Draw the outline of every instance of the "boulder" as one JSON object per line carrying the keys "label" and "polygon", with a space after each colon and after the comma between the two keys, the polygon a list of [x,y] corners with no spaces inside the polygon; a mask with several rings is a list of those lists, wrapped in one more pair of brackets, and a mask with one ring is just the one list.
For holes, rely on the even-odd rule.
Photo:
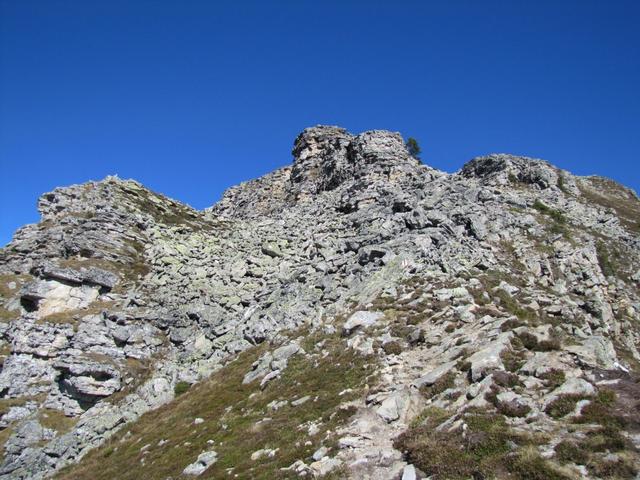
{"label": "boulder", "polygon": [[343,326],[342,331],[343,335],[347,336],[352,334],[355,330],[368,328],[376,324],[378,320],[385,316],[382,312],[361,311],[357,311],[349,317]]}

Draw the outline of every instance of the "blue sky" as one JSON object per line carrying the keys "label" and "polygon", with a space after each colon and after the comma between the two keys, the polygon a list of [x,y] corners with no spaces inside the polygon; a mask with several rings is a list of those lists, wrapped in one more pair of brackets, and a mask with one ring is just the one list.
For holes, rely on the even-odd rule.
{"label": "blue sky", "polygon": [[0,0],[0,244],[7,243],[16,227],[39,220],[35,206],[38,195],[56,187],[112,175],[136,179],[155,190],[203,209],[216,201],[225,188],[290,163],[292,140],[306,125],[338,124],[354,132],[383,128],[418,138],[422,146],[424,163],[452,172],[472,157],[492,152],[507,152],[543,158],[578,174],[603,174],[640,190],[640,109],[640,1],[385,1],[339,1],[59,0]]}

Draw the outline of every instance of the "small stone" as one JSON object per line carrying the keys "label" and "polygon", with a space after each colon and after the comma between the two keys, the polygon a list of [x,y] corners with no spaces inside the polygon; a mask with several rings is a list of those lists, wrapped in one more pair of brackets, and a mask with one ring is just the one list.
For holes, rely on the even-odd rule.
{"label": "small stone", "polygon": [[360,328],[364,329],[369,327],[375,324],[378,320],[384,316],[384,314],[380,312],[358,311],[351,315],[345,323],[343,327],[343,335],[348,336],[355,330]]}
{"label": "small stone", "polygon": [[217,453],[214,451],[207,451],[209,452],[204,452],[199,455],[194,463],[188,465],[183,471],[184,475],[198,476],[205,472],[209,467],[217,461]]}
{"label": "small stone", "polygon": [[312,458],[316,461],[318,461],[325,457],[329,451],[329,450],[326,446],[322,446],[313,453]]}
{"label": "small stone", "polygon": [[405,466],[403,470],[402,479],[400,480],[415,480],[417,479],[415,467],[411,464]]}
{"label": "small stone", "polygon": [[299,406],[307,402],[312,397],[308,396],[305,396],[291,402],[291,405],[295,407]]}

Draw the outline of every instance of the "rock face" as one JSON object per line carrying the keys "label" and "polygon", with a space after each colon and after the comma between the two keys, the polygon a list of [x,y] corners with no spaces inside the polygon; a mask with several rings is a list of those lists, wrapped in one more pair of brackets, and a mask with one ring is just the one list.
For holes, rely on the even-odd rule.
{"label": "rock face", "polygon": [[[340,343],[377,364],[376,384],[350,407],[358,408],[351,422],[335,428],[337,452],[324,447],[286,467],[293,476],[317,476],[341,467],[352,478],[420,478],[444,474],[417,453],[426,434],[416,434],[416,421],[426,422],[425,407],[446,413],[436,431],[473,432],[467,411],[497,412],[521,435],[547,435],[533,446],[556,475],[606,477],[595,465],[612,463],[632,472],[639,440],[637,410],[630,410],[618,447],[596,448],[587,465],[579,459],[554,460],[554,449],[568,433],[561,401],[583,409],[596,404],[606,388],[619,394],[606,408],[626,400],[640,363],[640,202],[634,192],[600,177],[577,177],[541,160],[502,154],[473,159],[454,175],[435,170],[410,157],[399,133],[372,131],[354,135],[339,127],[318,126],[304,130],[293,143],[293,165],[229,189],[221,201],[202,212],[154,193],[134,181],[115,178],[57,189],[38,200],[41,222],[21,228],[0,254],[0,347],[4,358],[0,375],[0,425],[4,447],[0,479],[39,479],[77,462],[143,414],[171,401],[181,385],[196,383],[232,363],[240,352],[271,344],[244,375],[242,383],[265,390],[301,357],[323,356],[302,346],[304,338],[278,343],[280,336],[292,331],[339,333]],[[200,475],[226,461],[217,447],[176,468],[176,475]],[[270,402],[270,409],[299,408],[316,400],[300,391],[297,399]],[[591,434],[584,420],[571,441],[578,444]],[[253,449],[277,453],[255,457],[279,459],[277,444]],[[62,417],[64,428],[43,421],[43,414]],[[477,477],[473,468],[459,475]],[[470,448],[471,436],[459,444]]]}

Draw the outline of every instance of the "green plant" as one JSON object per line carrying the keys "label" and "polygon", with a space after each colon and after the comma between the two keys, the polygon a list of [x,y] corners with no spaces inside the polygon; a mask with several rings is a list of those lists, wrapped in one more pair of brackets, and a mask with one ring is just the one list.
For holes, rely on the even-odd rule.
{"label": "green plant", "polygon": [[611,431],[618,431],[625,426],[625,421],[623,417],[617,414],[613,408],[617,397],[614,391],[610,389],[603,388],[598,391],[596,395],[589,404],[582,408],[581,413],[575,420],[576,423],[593,423],[598,424]]}
{"label": "green plant", "polygon": [[451,414],[447,410],[437,407],[426,407],[423,411],[414,418],[411,423],[411,429],[428,423],[431,428],[435,428],[436,427],[449,418]]}
{"label": "green plant", "polygon": [[616,271],[611,260],[607,249],[603,241],[598,241],[596,244],[596,253],[599,265],[601,269],[602,273],[605,277],[615,276]]}
{"label": "green plant", "polygon": [[596,397],[596,401],[601,404],[607,406],[611,406],[616,402],[617,396],[614,390],[607,388],[602,388],[598,390]]}
{"label": "green plant", "polygon": [[544,204],[540,200],[536,199],[533,204],[532,208],[549,217],[552,221],[550,228],[551,233],[555,234],[559,234],[569,238],[569,233],[566,227],[566,218],[560,210],[554,209]]}
{"label": "green plant", "polygon": [[[258,381],[243,385],[242,380],[253,364],[271,346],[267,342],[243,352],[208,378],[192,385],[188,392],[178,396],[171,402],[147,413],[115,434],[103,445],[91,451],[76,464],[60,472],[57,478],[68,480],[134,480],[142,478],[181,478],[181,471],[202,452],[211,449],[211,442],[215,443],[218,459],[201,478],[227,478],[231,468],[236,478],[268,479],[291,478],[284,469],[299,459],[307,459],[322,445],[330,445],[337,440],[333,434],[356,410],[339,406],[362,396],[366,385],[375,382],[375,358],[361,355],[346,347],[338,332],[330,335],[314,332],[306,335],[312,345],[322,342],[326,356],[312,355],[297,355],[291,358],[280,376],[261,388]],[[251,455],[256,449],[279,447],[278,455],[253,461]],[[310,400],[296,406],[288,404],[274,411],[270,406],[285,399],[299,398],[309,394]],[[310,435],[306,427],[312,423],[318,425],[318,434]],[[202,423],[194,424],[194,418],[203,418]],[[149,444],[143,452],[140,446]],[[299,331],[290,335],[301,335]]]}
{"label": "green plant", "polygon": [[610,459],[605,459],[598,462],[595,462],[589,465],[589,470],[594,476],[602,478],[631,479],[637,478],[638,468],[631,459],[624,458]]}
{"label": "green plant", "polygon": [[561,463],[568,463],[570,462],[583,465],[587,463],[589,459],[588,452],[575,442],[567,440],[564,440],[555,446],[555,458]]}
{"label": "green plant", "polygon": [[629,440],[625,438],[618,427],[612,426],[604,427],[588,432],[586,439],[580,444],[583,449],[593,452],[616,452],[623,451],[629,448],[630,446]]}
{"label": "green plant", "polygon": [[502,323],[501,327],[500,325],[500,330],[503,332],[510,331],[516,328],[523,326],[524,324],[522,321],[516,318],[511,318]]}
{"label": "green plant", "polygon": [[566,223],[566,219],[561,211],[550,207],[541,202],[540,200],[536,199],[533,204],[532,207],[536,210],[548,216],[558,223],[562,224]]}
{"label": "green plant", "polygon": [[406,142],[405,147],[406,145],[407,150],[412,157],[419,160],[420,159],[419,155],[421,154],[421,149],[416,139],[412,137],[409,137]]}
{"label": "green plant", "polygon": [[519,334],[518,333],[518,337],[522,343],[525,348],[529,350],[534,350],[538,347],[538,342],[537,337],[529,332],[526,331]]}
{"label": "green plant", "polygon": [[495,383],[500,386],[507,388],[513,388],[517,386],[522,386],[522,383],[519,379],[518,375],[507,371],[498,370],[498,371],[493,372],[492,376]]}
{"label": "green plant", "polygon": [[[414,426],[399,436],[394,443],[395,447],[405,453],[407,460],[435,480],[441,480],[477,478],[495,478],[499,472],[503,473],[508,470],[514,473],[514,478],[546,478],[559,479],[549,465],[536,457],[535,461],[526,455],[527,447],[533,440],[515,433],[507,424],[503,416],[482,410],[467,410],[460,418],[466,426],[464,436],[461,430],[439,430],[435,428],[441,421],[441,417],[434,421],[427,417],[419,426]],[[514,455],[511,451],[520,447],[526,452]],[[540,472],[554,474],[547,477],[536,476]]]}
{"label": "green plant", "polygon": [[438,378],[431,386],[424,386],[420,388],[421,393],[427,398],[431,398],[438,395],[446,390],[455,386],[455,382],[456,374],[454,371],[450,371]]}
{"label": "green plant", "polygon": [[498,412],[506,416],[511,417],[524,417],[531,411],[531,407],[525,404],[514,402],[510,402],[498,401],[496,405],[495,405]]}
{"label": "green plant", "polygon": [[546,386],[550,389],[553,390],[563,384],[566,378],[564,371],[557,369],[551,369],[539,375],[538,377],[545,382]]}
{"label": "green plant", "polygon": [[501,360],[506,370],[510,372],[517,372],[522,366],[525,362],[525,355],[522,350],[512,349],[505,349],[500,355]]}
{"label": "green plant", "polygon": [[181,395],[185,393],[189,390],[191,385],[187,382],[183,381],[180,381],[175,384],[174,389],[174,394],[177,396]]}
{"label": "green plant", "polygon": [[507,465],[508,470],[519,479],[534,480],[562,480],[570,478],[560,472],[546,460],[540,456],[539,452],[533,447],[523,449],[516,454],[508,458]]}
{"label": "green plant", "polygon": [[497,395],[501,392],[498,387],[494,385],[490,389],[485,395],[485,399],[495,406],[498,412],[509,417],[524,417],[529,413],[531,409],[528,405],[513,401],[508,402],[499,400]]}
{"label": "green plant", "polygon": [[[521,324],[525,324],[536,318],[536,313],[527,308],[521,306],[520,302],[502,289],[499,289],[492,294],[499,299],[500,306],[507,312],[517,317]],[[511,322],[511,325],[515,325],[515,322]],[[504,323],[510,322],[508,321]]]}
{"label": "green plant", "polygon": [[385,343],[382,347],[384,351],[387,355],[393,354],[394,355],[398,355],[402,352],[402,348],[399,342],[397,341],[392,341]]}
{"label": "green plant", "polygon": [[566,187],[565,184],[565,179],[563,174],[559,174],[558,176],[557,185],[559,189],[560,190],[564,193],[566,194],[570,194],[570,193]]}
{"label": "green plant", "polygon": [[536,351],[549,351],[556,350],[560,349],[561,345],[559,340],[556,336],[552,336],[547,340],[538,340],[535,335],[525,331],[519,334],[518,337],[521,341],[524,347],[529,350]]}
{"label": "green plant", "polygon": [[465,360],[461,359],[457,361],[456,366],[457,369],[462,372],[468,372],[471,368],[472,364],[469,360]]}
{"label": "green plant", "polygon": [[554,400],[549,403],[545,409],[545,413],[556,419],[563,417],[574,411],[578,401],[588,398],[587,396],[578,394],[563,394],[557,396]]}

